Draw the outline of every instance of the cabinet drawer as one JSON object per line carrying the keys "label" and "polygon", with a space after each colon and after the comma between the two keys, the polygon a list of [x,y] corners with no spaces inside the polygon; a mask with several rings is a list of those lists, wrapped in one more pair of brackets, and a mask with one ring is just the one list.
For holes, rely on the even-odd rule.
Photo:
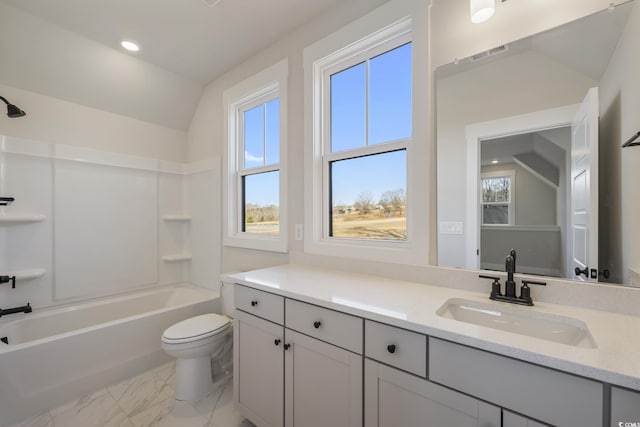
{"label": "cabinet drawer", "polygon": [[367,320],[365,323],[365,356],[414,374],[422,377],[426,377],[427,356],[427,337],[424,335],[380,323]]}
{"label": "cabinet drawer", "polygon": [[335,345],[362,355],[363,345],[363,320],[360,318],[331,310],[305,303],[289,299],[286,299],[285,305],[286,317],[286,327]]}
{"label": "cabinet drawer", "polygon": [[603,385],[595,381],[524,362],[434,338],[429,338],[429,379],[433,381],[549,424],[568,427],[603,426]]}
{"label": "cabinet drawer", "polygon": [[234,299],[235,307],[239,309],[279,324],[284,324],[284,297],[236,284],[234,291]]}

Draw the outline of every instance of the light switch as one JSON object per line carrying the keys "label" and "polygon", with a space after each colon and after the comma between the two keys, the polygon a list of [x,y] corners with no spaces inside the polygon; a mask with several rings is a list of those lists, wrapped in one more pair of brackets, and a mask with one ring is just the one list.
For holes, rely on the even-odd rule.
{"label": "light switch", "polygon": [[442,221],[439,225],[439,230],[440,234],[450,234],[459,235],[463,234],[463,222],[450,222]]}

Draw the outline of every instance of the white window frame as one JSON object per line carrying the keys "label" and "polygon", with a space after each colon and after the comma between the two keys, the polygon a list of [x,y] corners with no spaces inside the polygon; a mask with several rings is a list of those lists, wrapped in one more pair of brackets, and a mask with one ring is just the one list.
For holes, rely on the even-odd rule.
{"label": "white window frame", "polygon": [[[223,198],[224,202],[223,215],[223,245],[229,246],[286,253],[288,249],[287,195],[286,138],[288,60],[284,59],[223,92],[225,151],[225,160],[223,170]],[[244,169],[243,113],[252,108],[279,97],[280,140],[279,153],[279,163]],[[279,233],[276,235],[242,232],[243,220],[242,180],[243,176],[279,170]]]}
{"label": "white window frame", "polygon": [[[304,52],[305,80],[305,227],[304,250],[308,253],[423,265],[428,264],[429,194],[428,175],[424,166],[428,161],[429,155],[427,141],[426,108],[421,108],[428,103],[428,68],[427,64],[428,38],[426,34],[414,34],[412,11],[402,8],[398,2],[390,2],[328,37],[306,48]],[[327,82],[328,76],[379,54],[412,42],[412,138],[330,153],[330,88]],[[330,207],[329,192],[329,166],[331,161],[358,156],[394,151],[405,148],[407,159],[407,239],[402,241],[367,239],[353,239],[329,236]]]}
{"label": "white window frame", "polygon": [[[501,171],[494,171],[483,173],[481,173],[481,178],[480,189],[482,189],[482,180],[486,178],[506,177],[510,177],[509,202],[504,202],[486,203],[482,201],[482,196],[480,196],[480,210],[481,208],[480,218],[482,222],[480,226],[484,227],[488,226],[495,227],[509,227],[515,225],[515,198],[516,170],[503,170]],[[482,208],[488,204],[508,204],[508,224],[484,224]]]}

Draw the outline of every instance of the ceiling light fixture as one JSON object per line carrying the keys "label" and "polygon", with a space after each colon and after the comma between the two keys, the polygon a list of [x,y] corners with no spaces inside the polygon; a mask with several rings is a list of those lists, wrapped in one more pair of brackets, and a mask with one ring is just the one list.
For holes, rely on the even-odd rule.
{"label": "ceiling light fixture", "polygon": [[470,0],[470,15],[472,23],[481,23],[486,21],[492,17],[495,11],[495,0]]}
{"label": "ceiling light fixture", "polygon": [[137,43],[127,40],[122,40],[120,44],[123,48],[129,51],[133,52],[137,52],[141,49]]}
{"label": "ceiling light fixture", "polygon": [[493,164],[497,164],[499,161],[496,159],[495,159],[490,162]]}

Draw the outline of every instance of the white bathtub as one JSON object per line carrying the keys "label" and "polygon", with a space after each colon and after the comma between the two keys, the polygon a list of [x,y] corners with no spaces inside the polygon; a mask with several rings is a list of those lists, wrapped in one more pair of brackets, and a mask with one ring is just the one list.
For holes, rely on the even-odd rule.
{"label": "white bathtub", "polygon": [[161,349],[160,338],[163,331],[172,324],[192,316],[212,312],[220,312],[219,293],[187,285],[179,285],[117,297],[113,297],[65,307],[35,311],[0,326],[0,338],[7,338],[8,344],[0,341],[0,426],[10,425],[27,417],[126,378],[170,360]]}

